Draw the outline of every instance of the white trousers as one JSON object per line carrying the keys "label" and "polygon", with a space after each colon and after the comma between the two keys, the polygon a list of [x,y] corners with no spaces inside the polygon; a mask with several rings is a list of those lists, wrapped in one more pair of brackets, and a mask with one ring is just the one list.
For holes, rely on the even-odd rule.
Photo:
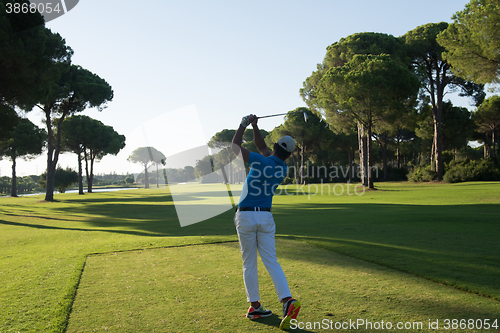
{"label": "white trousers", "polygon": [[291,297],[291,295],[285,274],[277,260],[275,242],[275,223],[271,212],[237,211],[235,215],[234,221],[238,235],[243,262],[243,275],[245,288],[248,302],[260,301],[257,262],[257,250],[273,282],[275,289],[280,301],[286,297]]}

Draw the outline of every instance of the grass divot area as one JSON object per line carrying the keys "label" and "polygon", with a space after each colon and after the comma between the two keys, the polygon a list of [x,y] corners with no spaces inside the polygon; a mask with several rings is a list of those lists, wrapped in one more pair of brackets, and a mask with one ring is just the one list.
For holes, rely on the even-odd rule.
{"label": "grass divot area", "polygon": [[[174,247],[88,256],[66,332],[278,332],[281,315],[281,309],[270,278],[259,259],[259,276],[263,305],[274,312],[272,317],[251,321],[244,317],[248,306],[243,286],[240,249],[237,242],[215,244]],[[299,332],[325,332],[325,322],[329,325],[363,319],[374,323],[384,321],[385,325],[389,322],[396,327],[397,323],[412,324],[414,328],[402,331],[429,331],[429,322],[439,320],[441,327],[440,332],[453,331],[444,329],[445,319],[489,319],[498,318],[500,313],[500,302],[475,295],[388,268],[319,248],[303,242],[277,238],[278,258],[288,278],[293,295],[303,303],[299,318],[302,329],[293,330]],[[361,331],[381,332],[377,330],[361,327]],[[476,332],[472,328],[460,332]]]}

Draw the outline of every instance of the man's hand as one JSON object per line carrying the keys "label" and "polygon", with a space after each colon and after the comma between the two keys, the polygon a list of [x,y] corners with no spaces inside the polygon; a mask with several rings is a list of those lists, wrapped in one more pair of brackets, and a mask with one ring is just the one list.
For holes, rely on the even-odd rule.
{"label": "man's hand", "polygon": [[255,115],[251,114],[242,118],[241,125],[246,128],[249,125],[255,121],[256,122],[257,117]]}
{"label": "man's hand", "polygon": [[257,127],[258,118],[255,114],[254,116],[255,117],[254,119],[251,123],[252,127],[255,127],[253,128]]}
{"label": "man's hand", "polygon": [[241,147],[243,135],[246,127],[251,123],[255,122],[257,117],[252,114],[247,116],[243,117],[239,128],[235,133],[233,138],[231,148],[235,155],[240,156],[241,153],[241,157],[245,163],[248,163],[249,159],[250,152],[243,147]]}

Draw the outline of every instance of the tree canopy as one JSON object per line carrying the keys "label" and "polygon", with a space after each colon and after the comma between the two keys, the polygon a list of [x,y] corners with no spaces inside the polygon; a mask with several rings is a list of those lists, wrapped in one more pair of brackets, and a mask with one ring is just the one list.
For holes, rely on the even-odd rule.
{"label": "tree canopy", "polygon": [[500,129],[500,96],[495,95],[487,99],[479,106],[477,110],[473,115],[473,119],[477,127],[478,131],[482,133],[491,135],[492,151],[492,156],[494,160],[497,155],[495,151],[498,139],[498,135],[497,137],[496,134]]}
{"label": "tree canopy", "polygon": [[78,155],[79,173],[79,182],[80,194],[83,194],[82,183],[82,170],[81,165],[82,157],[85,161],[85,167],[87,179],[88,193],[92,192],[92,188],[94,173],[94,162],[101,159],[108,154],[116,155],[125,145],[125,136],[119,134],[110,126],[105,125],[101,122],[84,115],[76,115],[65,119],[61,126],[62,136],[62,146]]}
{"label": "tree canopy", "polygon": [[500,47],[500,5],[498,0],[471,0],[466,6],[464,10],[456,13],[452,18],[454,22],[441,32],[437,38],[438,43],[447,50],[443,53],[443,57],[452,67],[452,71],[457,75],[469,81],[473,81],[480,84],[493,83],[500,83],[500,55],[499,51]]}
{"label": "tree canopy", "polygon": [[[49,84],[58,74],[58,69],[52,65],[58,62],[69,63],[73,52],[71,48],[65,44],[64,40],[58,33],[53,33],[45,27],[43,17],[38,12],[18,13],[7,13],[5,5],[9,0],[0,0],[0,78],[0,104],[5,104],[15,105],[29,111],[40,100]],[[28,0],[22,0],[18,2],[30,4]]]}
{"label": "tree canopy", "polygon": [[[415,92],[418,87],[418,83],[407,69],[409,64],[405,42],[391,35],[379,33],[358,33],[344,38],[328,47],[323,63],[318,65],[316,71],[306,79],[300,92],[303,99],[309,107],[322,113],[328,122],[337,133],[352,133],[357,123],[360,152],[364,152],[360,158],[362,170],[369,170],[367,158],[369,153],[374,126],[381,119],[402,110],[404,103],[408,104],[417,97]],[[365,173],[363,182],[367,186],[373,186]],[[385,74],[380,75],[375,72],[381,72],[386,65]],[[384,75],[393,79],[385,81]],[[412,90],[411,94],[408,89]]]}
{"label": "tree canopy", "polygon": [[406,58],[404,42],[399,39],[387,34],[371,32],[366,32],[362,33],[357,33],[341,39],[327,47],[327,52],[322,63],[317,65],[317,70],[303,82],[303,87],[300,91],[301,96],[311,110],[319,110],[317,111],[327,110],[331,107],[336,108],[335,102],[326,99],[319,95],[320,83],[321,79],[330,68],[343,66],[348,62],[356,55],[377,55],[384,54],[389,55],[393,60],[404,62]]}
{"label": "tree canopy", "polygon": [[21,157],[27,159],[41,154],[46,142],[47,135],[45,131],[34,124],[28,119],[21,118],[14,130],[10,132],[9,139],[2,145],[0,145],[0,155],[7,156],[12,160],[12,181],[11,196],[16,197],[17,193],[16,158]]}
{"label": "tree canopy", "polygon": [[110,85],[106,81],[95,74],[79,66],[62,63],[54,64],[61,69],[61,74],[57,80],[53,81],[40,103],[39,108],[43,110],[48,133],[47,184],[45,201],[53,201],[53,179],[61,147],[61,126],[66,117],[82,111],[89,107],[95,107],[100,111],[105,107],[106,103],[112,100],[113,96],[113,91]]}
{"label": "tree canopy", "polygon": [[455,75],[451,72],[451,66],[443,57],[444,47],[437,43],[437,35],[448,28],[448,23],[444,22],[439,23],[431,23],[420,26],[408,32],[400,38],[407,44],[408,55],[411,59],[414,72],[422,84],[422,92],[429,96],[432,109],[434,124],[433,150],[434,167],[438,180],[442,180],[444,174],[442,132],[443,97],[449,91],[460,91],[460,96],[469,96],[473,98],[478,106],[484,98],[485,94],[482,86],[465,80]]}
{"label": "tree canopy", "polygon": [[144,166],[145,184],[145,188],[149,188],[149,175],[148,168],[153,164],[159,165],[160,164],[164,164],[166,159],[165,155],[153,147],[140,147],[135,149],[128,158],[128,161],[141,164]]}
{"label": "tree canopy", "polygon": [[393,60],[387,55],[356,55],[342,67],[332,67],[321,80],[322,94],[331,101],[335,101],[336,111],[339,115],[344,115],[354,120],[367,131],[366,135],[367,145],[366,149],[367,157],[366,165],[364,165],[364,172],[367,172],[367,187],[373,187],[370,170],[372,163],[370,156],[371,148],[371,140],[375,126],[380,119],[390,117],[391,113],[396,115],[407,108],[409,103],[416,99],[419,87],[419,82],[405,66]]}

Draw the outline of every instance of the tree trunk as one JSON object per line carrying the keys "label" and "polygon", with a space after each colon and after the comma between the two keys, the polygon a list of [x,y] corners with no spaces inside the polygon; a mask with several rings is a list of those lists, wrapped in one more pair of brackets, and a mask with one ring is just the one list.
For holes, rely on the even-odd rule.
{"label": "tree trunk", "polygon": [[12,177],[11,184],[12,182],[11,191],[11,196],[13,197],[17,197],[17,185],[16,166],[16,157],[14,154],[12,157]]}
{"label": "tree trunk", "polygon": [[436,151],[435,146],[436,148],[435,141],[435,137],[433,134],[433,139],[431,148],[430,161],[431,166],[431,170],[435,171],[435,167],[436,165],[435,161]]}
{"label": "tree trunk", "polygon": [[[383,159],[383,171],[384,169],[383,179],[386,180],[388,179],[388,171],[387,154],[387,143],[385,142],[382,147]],[[399,169],[399,166],[398,167]]]}
{"label": "tree trunk", "polygon": [[489,145],[485,140],[484,145],[484,158],[489,158],[490,156],[490,150]]}
{"label": "tree trunk", "polygon": [[[500,144],[497,143],[497,156],[500,156]],[[498,142],[498,135],[495,136],[495,137]]]}
{"label": "tree trunk", "polygon": [[54,146],[54,133],[52,127],[51,111],[52,107],[51,105],[46,105],[43,109],[45,113],[46,117],[46,121],[48,137],[48,141],[47,150],[48,148],[47,157],[46,184],[46,190],[45,201],[54,201],[54,188],[55,172],[57,161],[58,156],[54,155],[56,150]]}
{"label": "tree trunk", "polygon": [[444,172],[443,168],[442,151],[441,128],[441,116],[442,110],[440,109],[435,111],[434,128],[435,151],[435,169],[437,176],[437,180],[440,181],[442,180]]}
{"label": "tree trunk", "polygon": [[352,183],[352,179],[354,171],[353,160],[353,152],[351,147],[348,147],[348,183]]}
{"label": "tree trunk", "polygon": [[399,150],[400,143],[399,134],[396,139],[397,151],[397,168],[400,169],[400,148]]}
{"label": "tree trunk", "polygon": [[84,146],[84,151],[85,169],[87,181],[87,191],[88,193],[92,193],[92,185],[91,173],[89,173],[89,169],[88,158],[87,150]]}
{"label": "tree trunk", "polygon": [[360,180],[363,186],[367,186],[367,184],[365,181],[365,160],[366,156],[364,153],[365,148],[364,141],[364,130],[363,126],[359,121],[357,125],[358,127],[358,140],[359,162],[359,166]]}
{"label": "tree trunk", "polygon": [[295,179],[295,184],[297,184],[297,159],[295,157],[295,153],[291,153],[293,154],[290,157],[292,158],[293,170],[293,175],[289,175],[290,171],[291,168],[288,169],[287,174],[288,175],[292,177],[289,177]]}
{"label": "tree trunk", "polygon": [[305,156],[305,146],[304,142],[302,142],[301,157],[301,163],[300,172],[301,184],[304,185],[305,183],[304,170]]}
{"label": "tree trunk", "polygon": [[418,154],[416,150],[416,145],[415,140],[412,145],[413,157],[412,159],[413,161],[414,166],[416,166],[418,161]]}
{"label": "tree trunk", "polygon": [[93,171],[93,167],[95,158],[94,154],[92,150],[90,150],[90,177],[88,180],[88,193],[93,193],[93,178],[94,176]]}
{"label": "tree trunk", "polygon": [[81,148],[80,148],[78,152],[78,180],[79,190],[79,194],[82,195],[84,194],[83,189],[83,182],[82,167]]}
{"label": "tree trunk", "polygon": [[147,163],[143,166],[145,166],[145,189],[148,189],[149,187],[149,181],[148,170]]}
{"label": "tree trunk", "polygon": [[[431,97],[434,126],[435,158],[435,169],[437,176],[437,180],[440,181],[443,179],[444,171],[444,167],[442,157],[442,118],[443,100],[444,90],[447,83],[445,82],[446,72],[449,66],[443,64],[441,68],[437,69],[435,78],[434,80],[430,74],[431,84]],[[436,96],[433,95],[435,91]]]}
{"label": "tree trunk", "polygon": [[495,159],[496,155],[496,145],[495,130],[492,130],[492,145],[491,156],[494,164],[496,163]]}
{"label": "tree trunk", "polygon": [[360,166],[360,175],[361,181],[363,186],[369,187],[368,166],[368,153],[367,138],[365,132],[365,126],[358,122],[358,140],[359,144]]}
{"label": "tree trunk", "polygon": [[154,163],[156,164],[156,172],[157,176],[156,180],[157,184],[157,188],[159,188],[159,174],[158,163]]}
{"label": "tree trunk", "polygon": [[367,156],[367,163],[366,161],[367,166],[366,171],[367,169],[367,176],[368,188],[372,189],[374,188],[372,171],[371,168],[371,162],[372,164],[371,157],[371,148],[372,144],[371,135],[372,135],[371,128],[371,122],[372,124],[371,116],[371,112],[369,112],[369,118],[368,122],[366,138],[367,142],[367,146],[366,150]]}

